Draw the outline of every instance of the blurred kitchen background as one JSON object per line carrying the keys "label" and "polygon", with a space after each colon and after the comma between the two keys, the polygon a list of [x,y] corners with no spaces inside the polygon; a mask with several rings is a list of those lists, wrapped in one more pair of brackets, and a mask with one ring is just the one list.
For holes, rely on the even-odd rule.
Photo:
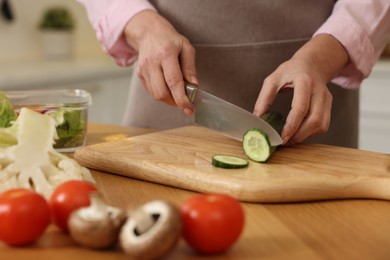
{"label": "blurred kitchen background", "polygon": [[[131,68],[120,68],[108,57],[104,54],[97,41],[94,33],[88,21],[83,7],[74,0],[0,0],[2,14],[0,18],[0,89],[9,90],[43,89],[62,88],[80,88],[91,92],[93,103],[89,111],[89,118],[90,122],[120,124],[125,105],[129,86]],[[376,65],[370,77],[364,81],[361,91],[360,149],[390,153],[390,48],[386,57],[385,54]],[[71,40],[72,44],[70,57],[64,57],[57,53],[53,53],[53,49],[45,50],[42,32],[38,25],[43,15],[49,8],[58,6],[66,7],[71,13],[75,21],[75,26],[72,31]],[[58,50],[64,40],[58,40],[48,46],[56,46],[54,52]]]}
{"label": "blurred kitchen background", "polygon": [[[1,5],[0,28],[0,89],[9,90],[68,88],[81,88],[90,92],[94,101],[89,110],[89,121],[104,123],[120,123],[125,105],[129,85],[131,68],[120,68],[108,56],[104,54],[88,21],[83,7],[76,0],[6,0],[0,0]],[[75,22],[70,38],[71,44],[71,52],[69,56],[59,53],[54,53],[53,50],[61,50],[62,39],[53,39],[53,43],[47,43],[51,49],[45,49],[44,34],[39,26],[44,13],[53,8],[64,7],[71,13]],[[13,17],[11,21],[5,7],[3,3],[7,3]]]}

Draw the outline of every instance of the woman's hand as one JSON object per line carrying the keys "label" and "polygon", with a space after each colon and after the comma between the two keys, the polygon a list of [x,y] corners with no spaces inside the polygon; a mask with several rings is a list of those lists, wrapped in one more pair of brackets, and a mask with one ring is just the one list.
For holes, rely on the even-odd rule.
{"label": "woman's hand", "polygon": [[171,105],[176,105],[188,115],[191,115],[193,111],[192,105],[185,94],[185,87],[184,80],[196,85],[199,83],[196,77],[195,60],[195,50],[186,38],[177,32],[171,24],[157,13],[153,11],[141,11],[130,20],[125,29],[125,35],[128,44],[139,52],[138,62],[139,66],[137,74],[149,94],[156,99]]}
{"label": "woman's hand", "polygon": [[266,112],[273,102],[278,93],[288,88],[292,88],[294,92],[290,111],[287,117],[285,126],[282,132],[283,144],[288,144],[298,143],[311,136],[324,133],[329,129],[332,103],[332,96],[328,89],[324,80],[316,68],[308,61],[301,59],[292,58],[292,59],[284,63],[264,81],[261,92],[256,103],[254,113],[259,116]]}
{"label": "woman's hand", "polygon": [[326,133],[330,125],[332,102],[332,96],[325,84],[337,75],[340,71],[348,62],[348,57],[347,53],[343,47],[336,39],[329,35],[324,34],[315,37],[305,45],[289,60],[282,64],[269,76],[265,79],[254,109],[254,114],[260,116],[266,112],[272,104],[277,94],[281,91],[292,87],[294,92],[290,111],[287,117],[282,133],[283,144],[293,144],[301,142],[309,137],[321,134]]}

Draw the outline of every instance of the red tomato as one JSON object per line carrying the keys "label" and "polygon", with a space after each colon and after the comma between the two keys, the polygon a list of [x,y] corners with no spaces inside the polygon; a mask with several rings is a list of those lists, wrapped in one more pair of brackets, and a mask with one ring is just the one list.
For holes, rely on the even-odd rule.
{"label": "red tomato", "polygon": [[229,196],[220,194],[199,194],[190,198],[181,205],[180,209],[182,214],[184,238],[190,246],[201,253],[208,254],[213,254],[220,253],[231,247],[241,234],[244,224],[244,212],[239,202],[235,199]]}
{"label": "red tomato", "polygon": [[0,194],[0,240],[12,246],[20,246],[30,244],[39,238],[45,231],[50,222],[50,209],[48,203],[43,196],[31,190],[20,188],[8,190]]}
{"label": "red tomato", "polygon": [[55,190],[51,196],[50,200],[50,204],[52,216],[52,219],[55,225],[60,228],[63,232],[67,233],[68,229],[67,225],[69,216],[73,211],[81,207],[88,206],[90,205],[90,201],[89,194],[92,192],[96,192],[97,190],[96,186],[89,182],[85,181],[76,180],[72,180],[63,183],[58,186]]}

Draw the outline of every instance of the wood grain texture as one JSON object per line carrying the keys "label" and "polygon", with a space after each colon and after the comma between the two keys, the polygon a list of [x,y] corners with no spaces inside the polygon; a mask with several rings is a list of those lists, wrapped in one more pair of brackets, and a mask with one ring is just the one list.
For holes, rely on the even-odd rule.
{"label": "wood grain texture", "polygon": [[253,202],[288,202],[354,198],[373,198],[390,200],[390,155],[346,148],[314,144],[304,144],[288,147],[279,148],[267,163],[258,163],[250,161],[249,166],[243,169],[225,169],[217,168],[211,165],[211,156],[215,154],[225,154],[239,156],[246,159],[240,142],[228,138],[217,132],[196,126],[190,126],[181,128],[132,137],[122,140],[97,144],[85,147],[76,151],[75,158],[82,165],[97,170],[199,192],[216,192],[229,194],[242,201]]}
{"label": "wood grain texture", "polygon": [[[174,260],[217,259],[241,260],[264,259],[292,260],[313,259],[363,259],[390,259],[390,221],[390,201],[361,199],[357,200],[335,200],[298,203],[268,203],[264,204],[254,203],[241,203],[245,212],[245,227],[240,239],[224,254],[209,256],[200,255],[190,249],[183,239],[170,255],[166,259]],[[125,209],[130,207],[134,207],[151,200],[162,199],[170,201],[178,206],[194,194],[194,192],[104,172],[92,171],[99,190],[108,204]],[[82,259],[87,260],[130,259],[119,247],[112,250],[96,251],[77,246],[70,238],[52,225],[36,243],[27,247],[10,247],[0,242],[0,259],[23,260],[27,259],[52,260]],[[89,125],[88,130],[88,145],[104,142],[115,139],[123,139],[130,136],[150,133],[150,129],[139,129],[108,125]]]}

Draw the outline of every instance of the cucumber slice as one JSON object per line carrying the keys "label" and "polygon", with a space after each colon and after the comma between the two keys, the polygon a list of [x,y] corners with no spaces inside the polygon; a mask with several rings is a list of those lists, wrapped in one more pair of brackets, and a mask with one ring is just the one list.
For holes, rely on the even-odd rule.
{"label": "cucumber slice", "polygon": [[[259,129],[250,129],[244,134],[243,141],[243,148],[246,155],[252,160],[258,162],[266,162],[270,157],[277,147],[275,146],[271,146],[267,135]],[[282,130],[285,123],[285,117],[280,113],[275,111],[271,111],[263,115],[262,118],[266,121],[280,134]]]}
{"label": "cucumber slice", "polygon": [[249,162],[246,160],[238,157],[225,155],[214,155],[212,158],[212,165],[216,166],[217,167],[231,169],[247,167]]}
{"label": "cucumber slice", "polygon": [[260,130],[258,129],[250,129],[244,134],[243,141],[243,148],[246,155],[252,160],[258,162],[265,162],[268,160],[272,153],[272,152],[277,148],[270,145],[267,135]]}

